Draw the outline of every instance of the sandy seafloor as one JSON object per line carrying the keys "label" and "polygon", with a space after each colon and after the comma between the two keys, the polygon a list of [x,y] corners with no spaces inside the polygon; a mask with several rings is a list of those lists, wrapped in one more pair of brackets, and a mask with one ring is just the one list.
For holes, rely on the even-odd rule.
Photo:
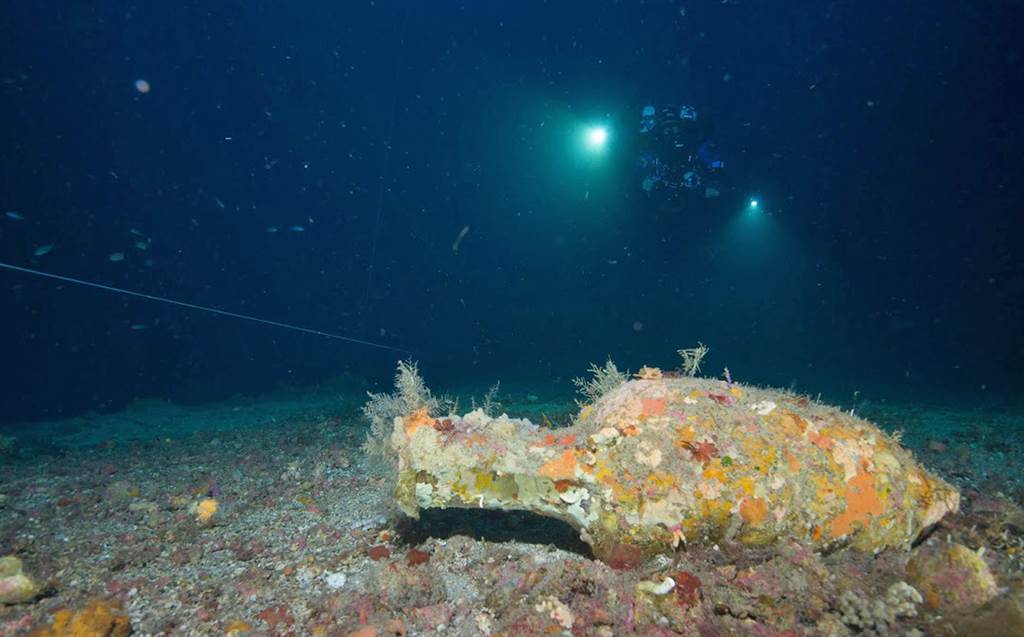
{"label": "sandy seafloor", "polygon": [[[0,636],[23,635],[50,623],[59,609],[81,609],[95,599],[106,600],[127,614],[134,634],[149,635],[640,635],[987,635],[1013,634],[1024,620],[1024,521],[1018,507],[1024,500],[1024,415],[1005,411],[888,403],[863,404],[857,413],[889,430],[902,429],[904,442],[925,464],[963,490],[962,514],[945,519],[921,547],[955,541],[981,552],[1001,587],[996,598],[976,611],[944,612],[894,599],[889,588],[901,580],[907,551],[888,551],[876,556],[841,550],[824,556],[794,545],[762,550],[699,546],[625,571],[594,561],[569,527],[530,514],[459,511],[429,513],[414,524],[395,513],[384,473],[359,450],[368,426],[358,411],[366,396],[359,389],[333,389],[234,399],[214,405],[180,406],[158,400],[140,401],[124,411],[0,429],[6,440],[0,459],[0,555],[16,554],[46,589],[35,601],[0,608]],[[560,422],[573,412],[572,396],[538,398],[523,391],[503,395],[503,412]],[[669,605],[654,607],[637,599],[634,586],[641,580],[662,581],[668,575],[678,582]],[[219,506],[208,525],[197,522],[196,503],[214,498]]]}

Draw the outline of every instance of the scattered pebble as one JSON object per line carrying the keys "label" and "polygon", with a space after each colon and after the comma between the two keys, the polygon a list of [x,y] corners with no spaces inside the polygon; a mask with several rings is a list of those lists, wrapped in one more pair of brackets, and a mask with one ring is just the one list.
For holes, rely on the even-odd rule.
{"label": "scattered pebble", "polygon": [[334,589],[339,589],[344,587],[347,580],[347,574],[340,572],[326,574],[325,581],[328,587]]}

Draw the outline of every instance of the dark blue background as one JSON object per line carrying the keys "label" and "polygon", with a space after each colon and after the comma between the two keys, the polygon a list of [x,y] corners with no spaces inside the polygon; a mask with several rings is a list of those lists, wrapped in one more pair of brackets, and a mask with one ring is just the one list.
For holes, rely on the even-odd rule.
{"label": "dark blue background", "polygon": [[[380,2],[112,2],[6,3],[0,11],[0,211],[18,210],[26,220],[0,219],[0,259],[6,262],[409,348],[434,386],[519,379],[568,392],[568,379],[609,354],[624,367],[675,364],[674,349],[703,341],[713,347],[708,374],[728,365],[737,379],[850,397],[855,390],[889,398],[1013,400],[1024,381],[1024,275],[1021,264],[1020,2],[616,2]],[[317,381],[348,370],[378,385],[390,377],[396,354],[0,271],[1,421],[118,407],[140,395],[197,401]],[[729,168],[724,196],[673,207],[642,196],[630,165],[636,119],[643,104],[683,101],[710,117]],[[582,161],[569,153],[576,124],[607,118],[613,127],[604,163]],[[146,253],[132,248],[132,227],[154,238]],[[743,206],[756,193],[768,215],[752,220]],[[305,225],[305,233],[266,233],[267,226]],[[450,247],[463,226],[471,227],[457,254]],[[35,246],[55,242],[52,253],[34,259]],[[148,95],[134,90],[137,77],[152,84]]]}

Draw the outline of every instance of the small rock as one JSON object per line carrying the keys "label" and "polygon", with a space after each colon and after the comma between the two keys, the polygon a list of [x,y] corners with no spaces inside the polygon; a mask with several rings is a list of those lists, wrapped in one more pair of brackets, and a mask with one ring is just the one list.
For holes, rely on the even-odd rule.
{"label": "small rock", "polygon": [[429,561],[431,554],[427,552],[416,549],[410,549],[407,553],[407,562],[409,566],[415,566],[423,564]]}
{"label": "small rock", "polygon": [[371,547],[367,550],[367,554],[372,560],[376,561],[390,557],[390,551],[385,545],[376,545]]}
{"label": "small rock", "polygon": [[424,624],[431,630],[444,630],[440,627],[447,625],[451,618],[452,610],[446,603],[442,602],[434,605],[415,608],[411,609],[411,613],[416,619]]}
{"label": "small rock", "polygon": [[282,605],[267,607],[256,616],[267,623],[272,633],[277,631],[279,625],[290,626],[295,622],[287,606]]}
{"label": "small rock", "polygon": [[43,589],[31,576],[23,572],[23,566],[21,560],[14,556],[0,557],[0,604],[9,605],[28,602],[38,596]]}
{"label": "small rock", "polygon": [[247,541],[233,544],[228,547],[232,552],[235,559],[241,561],[249,561],[260,555],[264,552],[266,547],[260,540],[254,538]]}
{"label": "small rock", "polygon": [[138,488],[127,481],[123,480],[118,480],[108,485],[104,492],[104,500],[112,504],[124,504],[128,503],[138,496],[139,492]]}
{"label": "small rock", "polygon": [[340,572],[336,572],[334,573],[329,573],[325,575],[325,581],[328,587],[334,589],[338,589],[343,588],[347,580],[347,574]]}
{"label": "small rock", "polygon": [[701,597],[701,591],[702,581],[695,575],[685,571],[679,571],[673,577],[676,585],[675,589],[676,593],[677,602],[681,607],[686,608],[693,606],[699,602]]}
{"label": "small rock", "polygon": [[997,594],[997,584],[985,560],[976,552],[959,543],[943,543],[922,547],[908,562],[906,568],[908,580],[922,595],[926,604],[933,609],[950,610],[960,610],[984,604]]}
{"label": "small rock", "polygon": [[201,545],[194,544],[180,546],[171,551],[167,559],[175,566],[180,567],[189,564],[198,562],[203,558],[204,550]]}
{"label": "small rock", "polygon": [[546,615],[556,621],[561,627],[567,631],[572,629],[576,619],[575,615],[571,609],[557,598],[553,596],[548,596],[535,605],[535,610]]}
{"label": "small rock", "polygon": [[640,548],[630,545],[621,543],[613,545],[606,560],[609,565],[614,569],[619,570],[628,570],[638,567],[643,561],[643,553]]}
{"label": "small rock", "polygon": [[333,447],[330,451],[330,458],[335,467],[343,469],[350,467],[351,461],[346,451],[340,447]]}
{"label": "small rock", "polygon": [[158,505],[154,502],[143,500],[132,502],[128,505],[128,510],[134,512],[140,512],[153,513],[158,511]]}

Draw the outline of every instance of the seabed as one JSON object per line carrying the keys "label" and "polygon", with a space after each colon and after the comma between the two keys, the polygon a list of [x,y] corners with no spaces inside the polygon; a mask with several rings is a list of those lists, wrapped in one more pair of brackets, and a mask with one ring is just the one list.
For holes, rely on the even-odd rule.
{"label": "seabed", "polygon": [[[617,570],[595,559],[567,525],[526,513],[432,511],[413,523],[398,514],[384,467],[375,466],[360,448],[369,426],[358,412],[367,395],[356,389],[344,392],[310,390],[196,406],[144,400],[121,412],[0,429],[0,555],[16,554],[39,590],[31,601],[0,606],[0,636],[26,635],[57,624],[53,634],[122,634],[126,626],[141,635],[506,635],[723,635],[1018,635],[1024,620],[1024,420],[1019,414],[889,403],[862,406],[857,413],[890,431],[901,430],[903,442],[924,465],[962,490],[962,512],[946,518],[912,553],[931,556],[935,577],[972,598],[951,600],[940,594],[914,596],[904,588],[907,551],[816,553],[796,544],[753,549],[739,546],[684,547],[673,557],[660,557],[637,568]],[[524,391],[503,395],[503,411],[540,422],[574,412],[572,396],[542,400]],[[964,547],[981,560],[967,569],[956,547]],[[984,570],[997,586],[987,591]]]}

